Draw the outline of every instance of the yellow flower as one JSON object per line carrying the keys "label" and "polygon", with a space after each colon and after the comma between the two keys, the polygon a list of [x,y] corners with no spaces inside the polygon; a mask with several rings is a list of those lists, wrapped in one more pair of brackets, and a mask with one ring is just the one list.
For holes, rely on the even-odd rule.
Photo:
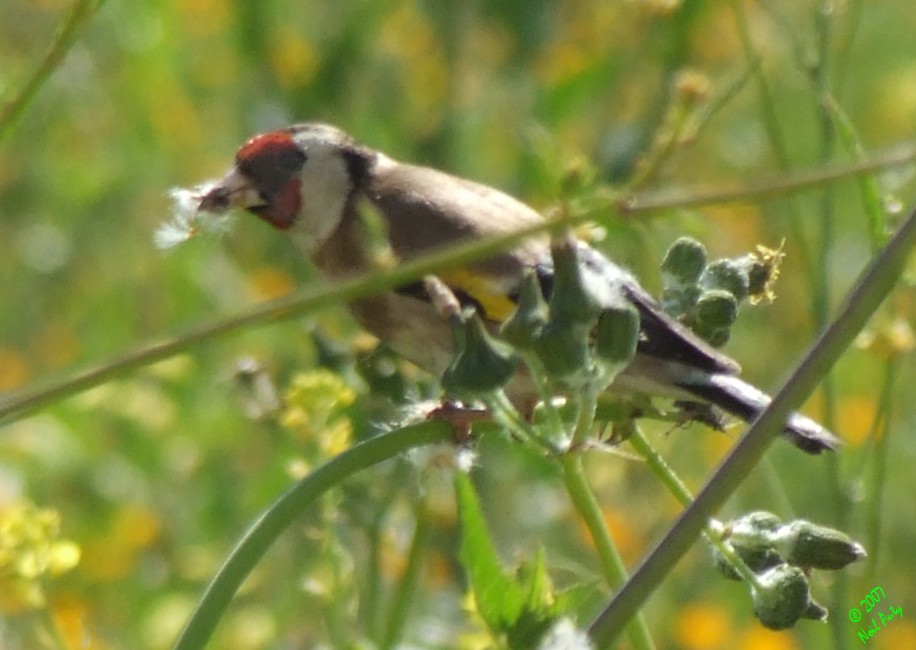
{"label": "yellow flower", "polygon": [[729,616],[724,609],[714,604],[701,602],[690,604],[682,609],[675,622],[674,633],[679,645],[690,650],[710,650],[714,648],[724,648],[728,639],[734,635]]}
{"label": "yellow flower", "polygon": [[914,335],[912,326],[903,317],[897,317],[864,331],[859,336],[856,342],[859,347],[887,360],[894,360],[912,351],[916,345],[916,335]]}
{"label": "yellow flower", "polygon": [[80,548],[70,540],[59,539],[60,517],[56,511],[38,507],[27,501],[21,501],[0,509],[0,611],[11,613],[44,606],[46,601],[42,580],[51,577],[55,577],[73,568],[80,561]]}
{"label": "yellow flower", "polygon": [[302,440],[316,446],[322,458],[339,454],[350,446],[352,438],[352,426],[346,410],[355,402],[356,394],[337,374],[325,369],[320,369],[298,374],[292,381],[286,395],[286,406],[280,418],[282,425],[296,433]]}

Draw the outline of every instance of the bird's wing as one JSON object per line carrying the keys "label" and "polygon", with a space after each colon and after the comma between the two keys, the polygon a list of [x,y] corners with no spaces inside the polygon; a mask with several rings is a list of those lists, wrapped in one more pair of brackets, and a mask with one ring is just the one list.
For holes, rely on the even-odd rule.
{"label": "bird's wing", "polygon": [[[406,259],[465,240],[508,233],[542,222],[542,216],[523,203],[495,189],[429,168],[398,164],[382,158],[364,194],[385,218],[390,245],[399,258]],[[627,300],[637,308],[641,319],[640,353],[680,363],[702,371],[732,374],[740,372],[737,363],[717,351],[664,312],[650,295],[642,289],[633,277],[591,247],[580,243],[578,254],[586,280],[594,290],[599,300],[611,306]],[[519,285],[527,269],[536,269],[547,299],[551,290],[553,268],[546,236],[535,237],[504,253],[461,269],[446,270],[438,276],[462,299],[476,305],[487,319],[500,322],[513,313]],[[416,291],[422,297],[422,287],[405,287],[406,292]]]}
{"label": "bird's wing", "polygon": [[[526,205],[498,190],[429,168],[407,165],[380,158],[364,194],[384,219],[391,248],[399,259],[407,259],[477,238],[507,234],[542,222],[542,216]],[[459,269],[447,269],[438,275],[460,298],[476,305],[487,319],[501,323],[515,308],[514,299],[526,270],[550,262],[546,236],[535,236],[507,251]]]}
{"label": "bird's wing", "polygon": [[682,363],[687,366],[711,373],[736,374],[740,372],[740,365],[729,357],[718,351],[683,325],[663,311],[655,300],[640,287],[634,284],[625,286],[625,291],[629,300],[636,306],[640,316],[641,335],[638,347],[640,353]]}

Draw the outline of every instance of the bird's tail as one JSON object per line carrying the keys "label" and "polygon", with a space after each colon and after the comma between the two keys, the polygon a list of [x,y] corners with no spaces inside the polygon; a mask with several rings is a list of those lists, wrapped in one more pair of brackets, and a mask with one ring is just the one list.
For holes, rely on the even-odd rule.
{"label": "bird's tail", "polygon": [[[751,421],[771,402],[771,398],[763,392],[733,375],[723,374],[710,374],[694,382],[679,382],[680,387],[707,402],[745,421]],[[836,450],[843,442],[829,431],[811,419],[797,413],[793,413],[786,424],[783,434],[791,443],[806,453],[817,454],[825,450]]]}

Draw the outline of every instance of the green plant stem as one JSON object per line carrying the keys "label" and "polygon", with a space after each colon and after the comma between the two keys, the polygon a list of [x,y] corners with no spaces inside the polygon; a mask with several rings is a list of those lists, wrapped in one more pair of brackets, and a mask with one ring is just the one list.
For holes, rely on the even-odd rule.
{"label": "green plant stem", "polygon": [[866,161],[825,165],[809,170],[798,169],[745,185],[730,188],[697,186],[690,188],[681,188],[663,192],[654,191],[626,196],[619,201],[619,210],[625,214],[632,214],[698,206],[755,200],[778,196],[783,196],[802,191],[816,189],[825,184],[876,172],[882,169],[908,164],[916,160],[916,142],[907,142],[875,154]]}
{"label": "green plant stem", "polygon": [[774,508],[777,512],[782,514],[784,518],[789,518],[797,512],[786,487],[786,479],[771,456],[765,456],[760,463],[760,467],[767,484],[767,493]]}
{"label": "green plant stem", "polygon": [[[560,456],[560,462],[564,484],[577,511],[588,529],[596,548],[606,582],[612,589],[616,589],[627,580],[626,568],[614,544],[605,522],[599,505],[585,477],[581,453],[573,452]],[[633,650],[647,650],[655,647],[646,623],[641,614],[637,613],[635,619],[627,624],[627,634]]]}
{"label": "green plant stem", "polygon": [[392,504],[397,493],[401,488],[401,483],[397,481],[386,481],[390,483],[385,495],[377,501],[374,510],[373,516],[367,528],[367,564],[365,586],[360,602],[360,615],[364,626],[371,638],[377,639],[381,637],[383,626],[383,609],[381,605],[383,600],[382,577],[382,542],[384,529],[390,515]]}
{"label": "green plant stem", "polygon": [[689,506],[693,501],[694,496],[676,474],[652,446],[638,427],[634,427],[631,434],[627,440],[644,460],[650,469],[662,482],[682,505]]}
{"label": "green plant stem", "polygon": [[849,62],[853,59],[853,45],[862,22],[866,0],[851,0],[845,4],[846,28],[836,41],[834,72],[834,91],[838,96],[844,87],[850,68]]}
{"label": "green plant stem", "polygon": [[576,422],[576,427],[573,438],[574,443],[588,439],[592,434],[595,427],[597,407],[597,400],[599,392],[598,388],[593,381],[589,381],[583,389],[578,416]]}
{"label": "green plant stem", "polygon": [[706,522],[726,501],[757,463],[772,441],[779,433],[790,412],[798,406],[846,349],[895,284],[916,241],[916,211],[912,211],[880,254],[867,266],[839,312],[778,393],[720,465],[689,507],[684,511],[662,540],[644,560],[612,601],[590,626],[589,635],[598,646],[605,646],[611,642],[699,536]]}
{"label": "green plant stem", "polygon": [[242,537],[206,588],[195,610],[174,646],[174,650],[199,650],[206,646],[219,620],[225,612],[238,588],[275,540],[321,495],[361,470],[393,457],[411,448],[450,440],[454,432],[446,422],[433,420],[396,430],[370,439],[347,450],[320,467],[292,487],[271,505],[252,525]]}
{"label": "green plant stem", "polygon": [[[877,252],[887,239],[886,216],[882,191],[876,176],[867,175],[859,178],[858,183],[864,209],[872,253]],[[848,153],[858,160],[862,160],[865,155],[865,149],[852,121],[834,97],[826,94],[822,99],[825,111],[830,114],[841,142]]]}
{"label": "green plant stem", "polygon": [[4,104],[0,110],[0,143],[6,137],[18,119],[43,85],[61,62],[74,43],[79,32],[105,0],[75,0],[43,59],[18,94]]}
{"label": "green plant stem", "polygon": [[[196,345],[252,327],[261,326],[376,294],[417,280],[427,275],[492,255],[540,232],[567,227],[560,222],[546,222],[502,236],[477,240],[413,260],[384,271],[364,274],[344,281],[310,286],[287,296],[264,303],[242,313],[211,323],[204,324],[172,338],[139,347],[113,360],[44,387],[3,396],[0,400],[0,427],[48,405],[108,381],[122,374],[151,364],[179,353]],[[575,217],[576,223],[586,220],[595,213],[590,212]]]}
{"label": "green plant stem", "polygon": [[[831,46],[833,18],[829,0],[822,0],[815,9],[814,23],[817,53],[815,64],[811,70],[815,101],[815,115],[819,128],[820,149],[819,162],[826,165],[833,157],[836,150],[836,121],[823,98],[831,97],[832,50]],[[815,274],[817,286],[811,297],[816,326],[821,329],[828,321],[832,293],[830,257],[834,250],[836,207],[835,187],[826,186],[821,189],[819,235],[815,246],[819,252]],[[852,503],[849,497],[838,459],[834,457],[827,461],[827,475],[831,491],[835,495],[833,524],[839,529],[846,529]],[[828,371],[822,381],[823,408],[822,423],[829,429],[834,429],[837,398],[834,379]],[[840,571],[831,585],[831,608],[841,612],[849,598],[848,574]],[[836,650],[848,649],[851,630],[848,618],[844,616],[836,616],[829,622]]]}
{"label": "green plant stem", "polygon": [[397,647],[402,638],[407,621],[409,610],[417,589],[424,552],[428,544],[431,528],[431,514],[427,506],[426,500],[421,498],[415,508],[415,527],[405,569],[395,594],[391,608],[384,631],[384,635],[379,646],[380,650],[387,650]]}
{"label": "green plant stem", "polygon": [[535,354],[525,356],[525,362],[529,369],[529,375],[536,388],[547,417],[547,425],[551,432],[551,441],[562,441],[561,445],[565,449],[569,447],[569,441],[562,418],[554,402],[554,393],[549,390],[545,369]]}
{"label": "green plant stem", "polygon": [[[627,440],[643,458],[649,468],[662,482],[683,506],[689,507],[693,500],[693,495],[679,477],[654,448],[637,426]],[[709,520],[705,526],[704,535],[710,544],[714,546],[744,580],[754,588],[763,589],[758,577],[735,551],[731,544],[722,538],[721,525]]]}
{"label": "green plant stem", "polygon": [[553,455],[560,452],[553,440],[548,440],[537,434],[534,430],[521,416],[502,390],[497,390],[486,396],[484,400],[494,419],[509,433],[524,442],[540,447],[549,454]]}
{"label": "green plant stem", "polygon": [[496,421],[511,435],[516,436],[519,440],[530,443],[539,441],[533,439],[527,424],[518,413],[504,392],[500,388],[485,396],[484,401]]}
{"label": "green plant stem", "polygon": [[[760,105],[760,112],[769,143],[779,169],[784,172],[789,172],[792,168],[784,134],[779,121],[773,96],[753,44],[743,0],[732,0],[731,5],[737,24],[739,37],[747,64],[752,69]],[[785,203],[789,218],[789,223],[795,240],[801,243],[805,240],[802,229],[802,215],[796,199],[792,197]],[[804,271],[803,276],[808,279],[810,289],[813,289],[813,262],[807,246],[799,246],[799,253]]]}
{"label": "green plant stem", "polygon": [[694,114],[693,107],[686,104],[677,93],[669,93],[669,97],[672,101],[664,112],[662,120],[656,129],[651,144],[647,153],[637,166],[634,174],[627,184],[627,190],[635,191],[654,181],[666,163],[677,151],[682,142],[682,138],[685,132],[691,125]]}
{"label": "green plant stem", "polygon": [[366,587],[360,601],[360,612],[365,626],[372,638],[380,638],[382,627],[382,609],[380,605],[382,601],[381,557],[382,543],[382,525],[387,517],[387,511],[383,516],[379,516],[371,524],[367,532],[367,568]]}
{"label": "green plant stem", "polygon": [[[899,359],[893,358],[887,362],[879,403],[870,437],[874,442],[874,450],[872,470],[869,478],[867,491],[868,499],[864,509],[867,514],[865,539],[867,540],[868,558],[865,574],[874,580],[880,552],[882,511],[882,505],[886,484],[886,474],[889,446],[891,413],[894,400],[894,390],[900,365]],[[856,476],[861,476],[865,472],[859,472]]]}

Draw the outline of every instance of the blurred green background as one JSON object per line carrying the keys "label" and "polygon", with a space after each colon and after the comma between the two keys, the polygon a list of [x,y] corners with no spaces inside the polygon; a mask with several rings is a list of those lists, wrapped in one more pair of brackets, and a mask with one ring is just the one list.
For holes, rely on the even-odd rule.
{"label": "blurred green background", "polygon": [[[768,2],[521,0],[468,1],[107,0],[0,147],[0,391],[15,391],[96,364],[138,345],[232,313],[316,279],[288,241],[257,220],[240,217],[226,238],[200,238],[166,254],[152,246],[152,233],[170,215],[169,190],[223,174],[238,146],[253,133],[302,120],[329,120],[395,157],[438,167],[494,185],[546,209],[557,199],[563,173],[589,166],[602,182],[619,188],[639,177],[647,159],[661,161],[639,188],[647,193],[737,186],[855,159],[820,101],[830,91],[867,152],[911,141],[916,123],[916,6],[907,0]],[[253,358],[282,393],[300,371],[359,428],[366,426],[367,397],[340,404],[347,379],[316,372],[315,325],[345,349],[371,347],[340,307],[303,322],[286,322],[224,338],[70,399],[0,430],[0,510],[26,500],[59,513],[62,536],[81,548],[80,564],[46,584],[47,606],[26,599],[0,598],[0,648],[45,647],[49,615],[71,648],[166,648],[183,624],[200,590],[245,526],[303,470],[337,449],[312,435],[342,415],[305,427],[251,418],[235,378],[239,360]],[[818,393],[805,410],[828,423],[850,443],[836,458],[810,458],[778,443],[722,514],[764,509],[841,527],[867,546],[871,558],[837,575],[814,578],[815,597],[832,607],[831,624],[803,623],[793,632],[767,633],[755,622],[744,587],[718,578],[698,545],[646,606],[647,621],[660,647],[685,650],[850,647],[862,644],[846,614],[876,584],[905,612],[866,644],[871,648],[916,647],[916,625],[906,617],[916,598],[916,527],[912,511],[916,377],[906,338],[916,304],[911,284],[901,287],[873,322],[878,343],[848,352],[833,374],[832,391]],[[447,482],[386,488],[400,468],[386,467],[325,502],[266,558],[229,612],[213,648],[315,648],[344,633],[354,641],[372,627],[371,606],[359,601],[374,549],[383,587],[402,571],[416,495],[423,490],[437,515],[420,589],[408,626],[409,647],[475,647],[475,630],[462,611],[462,579],[455,563],[455,520]],[[742,362],[745,376],[771,390],[786,376],[872,254],[859,183],[852,178],[792,195],[608,220],[601,246],[658,291],[658,263],[670,241],[685,233],[703,240],[713,255],[736,255],[785,240],[786,259],[774,304],[744,310],[726,350]],[[571,524],[570,508],[551,464],[496,440],[483,442],[477,477],[505,561],[531,556],[542,542],[558,585],[589,585],[582,623],[605,597],[586,532]],[[625,560],[634,564],[671,522],[679,507],[638,462],[595,454],[588,466]],[[5,1],[0,8],[0,97],[11,98],[35,69],[71,5],[61,0]],[[738,433],[647,426],[651,439],[696,490]],[[916,197],[910,165],[877,174],[890,225]]]}

